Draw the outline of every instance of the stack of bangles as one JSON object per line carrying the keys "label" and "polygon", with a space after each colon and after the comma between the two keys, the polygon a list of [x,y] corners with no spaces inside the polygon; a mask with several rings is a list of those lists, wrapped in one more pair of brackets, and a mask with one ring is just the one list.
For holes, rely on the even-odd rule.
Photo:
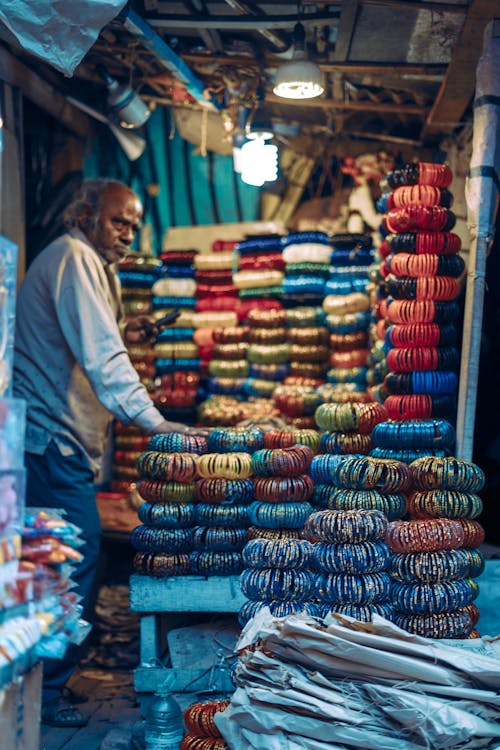
{"label": "stack of bangles", "polygon": [[394,255],[390,255],[386,261],[386,266],[390,273],[397,277],[406,277],[447,276],[455,278],[461,276],[465,268],[465,263],[460,255],[452,255],[422,254],[416,255],[402,252]]}
{"label": "stack of bangles", "polygon": [[382,540],[386,532],[387,520],[379,510],[326,510],[313,512],[306,521],[304,528],[304,536],[309,539],[332,543],[355,543]]}
{"label": "stack of bangles", "polygon": [[[308,502],[254,502],[249,507],[249,515],[252,525],[265,529],[281,530],[284,529],[302,529],[306,520],[313,510],[312,505]],[[275,480],[259,480],[262,481],[277,481]],[[249,532],[249,538],[252,538]]]}
{"label": "stack of bangles", "polygon": [[308,474],[301,475],[292,477],[257,477],[253,479],[255,499],[262,503],[273,504],[287,503],[292,504],[307,502],[312,496],[314,489],[314,482]]}
{"label": "stack of bangles", "polygon": [[405,185],[432,185],[443,188],[448,187],[451,183],[453,178],[453,174],[451,170],[447,165],[431,162],[411,162],[393,170],[386,175],[387,182],[392,189]]}
{"label": "stack of bangles", "polygon": [[393,582],[391,592],[391,601],[398,614],[425,615],[444,613],[456,610],[470,604],[478,595],[478,584],[471,579],[461,579],[459,580],[428,583],[424,582],[402,583]]}
{"label": "stack of bangles", "polygon": [[256,426],[251,426],[244,428],[217,428],[212,431],[208,438],[208,451],[218,453],[239,452],[254,453],[255,451],[264,447],[264,431],[260,428]]}
{"label": "stack of bangles", "polygon": [[243,594],[250,600],[283,601],[303,600],[309,598],[314,584],[314,575],[308,570],[289,568],[246,568],[240,576],[240,584]]}
{"label": "stack of bangles", "polygon": [[453,302],[460,294],[462,287],[461,283],[458,279],[451,276],[428,276],[415,278],[410,276],[399,276],[401,277],[390,276],[386,281],[389,294],[396,300],[405,300]]}
{"label": "stack of bangles", "polygon": [[311,546],[314,566],[320,571],[337,574],[341,573],[356,574],[379,572],[387,568],[391,555],[388,547],[382,540],[353,543],[343,543],[339,544],[319,542]]}
{"label": "stack of bangles", "polygon": [[409,300],[405,299],[397,300],[393,299],[388,301],[386,312],[388,320],[392,323],[397,324],[435,323],[439,324],[443,324],[456,321],[459,315],[459,308],[457,303],[451,302],[442,302],[431,300]]}
{"label": "stack of bangles", "polygon": [[453,550],[441,550],[429,552],[398,553],[391,556],[389,563],[388,571],[394,581],[402,583],[412,583],[420,581],[428,583],[432,583],[478,577],[484,569],[484,558],[478,550],[455,549]]}
{"label": "stack of bangles", "polygon": [[455,370],[459,362],[459,351],[454,347],[416,347],[412,348],[398,348],[392,349],[387,353],[386,358],[387,365],[390,370],[394,372],[406,372],[436,370]]}
{"label": "stack of bangles", "polygon": [[395,625],[408,632],[422,637],[436,639],[464,639],[470,637],[477,637],[474,632],[475,619],[469,608],[471,605],[454,611],[440,614],[426,615],[415,615],[395,614],[394,619]]}
{"label": "stack of bangles", "polygon": [[251,568],[303,568],[308,567],[312,557],[313,547],[307,540],[272,540],[261,538],[256,538],[248,541],[242,553],[244,564]]}
{"label": "stack of bangles", "polygon": [[400,208],[414,204],[429,206],[443,206],[450,209],[453,202],[453,195],[445,188],[441,188],[431,185],[422,185],[419,184],[410,186],[402,186],[395,189],[388,196],[388,209]]}
{"label": "stack of bangles", "polygon": [[178,452],[167,453],[156,451],[149,451],[141,454],[136,463],[138,473],[143,477],[167,481],[172,480],[180,482],[192,482],[196,478],[197,472],[196,467],[197,465],[198,455],[189,453],[176,453]]}
{"label": "stack of bangles", "polygon": [[390,251],[393,254],[401,252],[412,253],[418,255],[422,254],[453,255],[459,252],[461,248],[461,242],[460,238],[457,234],[450,232],[408,232],[390,235],[386,238]]}
{"label": "stack of bangles", "polygon": [[298,444],[309,446],[314,453],[318,453],[320,442],[320,433],[316,430],[308,429],[296,430],[284,431],[274,430],[266,431],[264,435],[264,447],[273,449],[276,448],[288,448]]}
{"label": "stack of bangles", "polygon": [[459,520],[439,518],[422,520],[398,521],[388,523],[385,541],[393,552],[402,553],[447,550],[456,549],[463,546],[465,536],[463,527]]}
{"label": "stack of bangles", "polygon": [[233,453],[211,453],[200,456],[197,467],[199,476],[205,479],[217,478],[228,479],[246,479],[252,476],[253,471],[252,466],[252,458],[248,453],[238,452]]}
{"label": "stack of bangles", "polygon": [[380,423],[373,428],[372,435],[372,442],[375,447],[392,449],[417,448],[424,448],[429,447],[450,450],[454,447],[456,436],[454,427],[448,422],[442,419],[429,419],[412,423],[396,422],[386,422]]}
{"label": "stack of bangles", "polygon": [[[229,700],[211,700],[191,704],[184,712],[183,717],[186,728],[192,737],[205,738],[221,738],[221,735],[214,721],[215,714],[226,710],[230,702]],[[185,750],[213,750],[223,750],[226,746],[225,744],[201,746],[194,745],[187,743]]]}
{"label": "stack of bangles", "polygon": [[236,503],[250,503],[254,498],[254,489],[253,482],[250,478],[244,479],[225,479],[221,477],[212,477],[208,479],[198,479],[195,484],[194,489],[194,495],[197,500],[202,503],[222,503],[226,505]]}
{"label": "stack of bangles", "polygon": [[175,481],[142,480],[137,484],[137,489],[142,499],[151,503],[191,503],[195,496],[195,487],[193,483],[183,483]]}
{"label": "stack of bangles", "polygon": [[365,434],[371,433],[375,425],[381,422],[386,421],[388,417],[387,412],[384,406],[377,403],[323,403],[316,409],[315,416],[316,422],[320,430],[332,432],[355,432]]}
{"label": "stack of bangles", "polygon": [[426,231],[443,231],[447,232],[453,229],[456,221],[456,218],[452,211],[442,206],[427,206],[420,204],[415,204],[395,209],[390,209],[384,217],[383,223],[389,232],[394,233],[417,232],[421,230]]}
{"label": "stack of bangles", "polygon": [[222,576],[239,574],[243,566],[241,553],[232,551],[203,551],[195,550],[189,554],[189,563],[191,573],[195,575],[212,576],[222,575]]}
{"label": "stack of bangles", "polygon": [[402,493],[382,493],[377,490],[357,490],[339,489],[331,485],[320,485],[315,485],[315,491],[313,497],[313,502],[319,502],[323,507],[332,510],[377,510],[383,513],[390,521],[402,518],[407,513],[407,504],[406,495]]}
{"label": "stack of bangles", "polygon": [[139,552],[134,555],[133,562],[134,570],[139,574],[157,577],[164,577],[178,575],[187,575],[190,571],[189,554],[177,554],[147,553]]}
{"label": "stack of bangles", "polygon": [[448,346],[455,345],[457,341],[458,335],[457,328],[453,325],[440,325],[436,323],[430,323],[424,324],[416,323],[414,324],[393,324],[385,331],[385,339],[386,343],[393,347],[425,347]]}
{"label": "stack of bangles", "polygon": [[453,457],[428,457],[419,459],[412,463],[410,468],[413,485],[417,490],[452,490],[475,493],[480,491],[484,487],[485,477],[483,470],[473,462]]}
{"label": "stack of bangles", "polygon": [[207,440],[205,437],[183,434],[176,431],[171,433],[164,433],[153,435],[150,439],[148,445],[148,450],[153,451],[160,451],[168,453],[173,452],[179,452],[194,453],[200,455],[208,451]]}
{"label": "stack of bangles", "polygon": [[320,448],[323,453],[348,455],[355,454],[367,455],[372,449],[372,442],[370,434],[334,432],[332,433],[324,433],[321,437]]}
{"label": "stack of bangles", "polygon": [[333,604],[359,604],[364,605],[383,602],[389,599],[391,587],[391,580],[388,574],[384,572],[366,573],[359,575],[344,573],[340,574],[324,573],[317,576],[315,584],[315,597],[321,602]]}
{"label": "stack of bangles", "polygon": [[370,456],[354,457],[342,457],[335,475],[338,488],[355,489],[377,489],[382,492],[403,492],[409,488],[411,480],[409,467],[400,461],[379,459]]}
{"label": "stack of bangles", "polygon": [[450,417],[453,413],[455,406],[455,399],[452,395],[434,396],[423,394],[411,394],[409,395],[390,395],[385,399],[384,404],[390,419],[403,420],[409,420],[426,419],[434,417]]}
{"label": "stack of bangles", "polygon": [[308,446],[302,445],[296,445],[289,448],[262,449],[255,452],[252,457],[252,465],[253,473],[258,477],[270,477],[297,478],[305,473],[310,467],[313,456],[313,451]]}

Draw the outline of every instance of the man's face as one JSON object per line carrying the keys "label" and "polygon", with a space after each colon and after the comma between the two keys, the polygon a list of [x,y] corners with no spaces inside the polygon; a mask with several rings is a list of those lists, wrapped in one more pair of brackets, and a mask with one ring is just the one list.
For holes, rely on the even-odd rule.
{"label": "man's face", "polygon": [[129,252],[131,245],[139,228],[143,212],[141,203],[134,193],[123,187],[111,185],[106,189],[101,198],[101,206],[95,221],[90,221],[85,227],[85,233],[100,254],[110,263],[120,262]]}

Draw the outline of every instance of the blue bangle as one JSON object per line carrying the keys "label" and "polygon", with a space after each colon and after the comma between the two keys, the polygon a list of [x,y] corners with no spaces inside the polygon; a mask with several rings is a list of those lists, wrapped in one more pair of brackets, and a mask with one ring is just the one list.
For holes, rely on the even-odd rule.
{"label": "blue bangle", "polygon": [[374,602],[369,604],[357,604],[353,603],[333,604],[325,604],[319,605],[320,610],[319,615],[320,619],[324,619],[329,613],[334,613],[351,617],[362,622],[371,622],[373,618],[373,614],[377,614],[387,620],[392,621],[395,615],[394,609],[390,602],[384,602],[376,603]]}
{"label": "blue bangle", "polygon": [[387,519],[379,510],[367,510],[363,511],[353,510],[346,511],[326,510],[313,512],[305,522],[304,529],[304,535],[307,539],[331,543],[356,543],[381,540],[385,535],[387,524]]}
{"label": "blue bangle", "polygon": [[391,593],[391,600],[395,609],[399,614],[424,615],[450,612],[461,608],[472,602],[477,595],[478,591],[477,583],[471,579],[460,579],[462,580],[426,583],[422,582],[406,584],[394,582]]}
{"label": "blue bangle", "polygon": [[271,568],[248,568],[240,575],[240,584],[243,594],[252,600],[279,601],[293,601],[307,599],[314,586],[314,576],[310,571],[290,568],[275,569]]}
{"label": "blue bangle", "polygon": [[270,529],[301,529],[309,515],[312,513],[313,509],[310,503],[306,502],[278,503],[254,502],[249,507],[249,515],[252,525]]}
{"label": "blue bangle", "polygon": [[283,248],[293,244],[314,243],[329,245],[330,241],[329,235],[327,233],[319,231],[307,230],[308,231],[290,232],[282,239]]}
{"label": "blue bangle", "polygon": [[321,542],[313,545],[313,562],[316,568],[320,571],[332,573],[342,573],[355,574],[379,572],[387,568],[391,554],[389,549],[383,540],[353,543],[334,544]]}
{"label": "blue bangle", "polygon": [[320,602],[336,604],[364,604],[379,603],[389,599],[391,588],[391,580],[388,574],[384,572],[368,573],[362,575],[342,574],[317,574],[314,589],[315,596]]}
{"label": "blue bangle", "polygon": [[204,526],[246,527],[250,524],[247,505],[233,504],[198,503],[194,508],[194,521],[197,525]]}
{"label": "blue bangle", "polygon": [[370,455],[375,458],[395,460],[403,462],[408,464],[419,458],[430,455],[443,457],[449,455],[449,452],[444,450],[430,448],[412,449],[402,449],[374,448],[370,451]]}
{"label": "blue bangle", "polygon": [[[317,485],[316,488],[326,500],[326,508],[333,510],[377,510],[383,513],[389,521],[400,519],[407,513],[407,502],[406,495],[402,493],[382,493],[375,489],[367,490],[339,489],[335,486],[323,485]],[[327,491],[319,488],[328,488],[330,492]],[[313,502],[315,497],[313,494]]]}
{"label": "blue bangle", "polygon": [[482,469],[471,461],[463,460],[453,457],[425,457],[418,459],[411,464],[411,474],[414,487],[420,490],[456,490],[460,492],[475,493],[480,492],[484,486],[486,478]]}
{"label": "blue bangle", "polygon": [[155,503],[143,502],[138,509],[138,516],[140,521],[147,526],[159,528],[188,528],[193,526],[195,518],[195,505],[190,503]]}
{"label": "blue bangle", "polygon": [[375,447],[399,449],[406,448],[422,448],[433,447],[451,450],[455,442],[456,436],[454,427],[444,419],[429,419],[411,423],[399,422],[385,422],[377,424],[372,431],[372,442]]}
{"label": "blue bangle", "polygon": [[308,566],[312,555],[312,546],[307,540],[272,540],[260,538],[248,540],[242,554],[244,563],[249,567],[256,568],[302,568]]}
{"label": "blue bangle", "polygon": [[320,618],[320,607],[316,603],[305,601],[263,601],[249,600],[242,606],[238,615],[239,624],[243,627],[260,611],[265,608],[269,608],[271,615],[276,618],[282,618],[303,612],[313,617]]}
{"label": "blue bangle", "polygon": [[208,448],[209,452],[236,452],[240,451],[249,453],[253,453],[264,446],[264,431],[260,428],[256,426],[250,426],[246,428],[217,428],[212,431],[208,438]]}
{"label": "blue bangle", "polygon": [[427,638],[438,639],[465,639],[469,637],[473,631],[474,627],[474,621],[469,609],[466,607],[453,611],[449,611],[443,614],[425,615],[408,615],[395,613],[393,622],[400,628],[410,633]]}
{"label": "blue bangle", "polygon": [[196,550],[190,553],[189,559],[190,571],[194,574],[208,576],[212,575],[214,576],[219,575],[223,576],[230,575],[236,575],[240,573],[243,567],[241,553],[228,551],[200,551]]}
{"label": "blue bangle", "polygon": [[145,526],[137,526],[132,531],[130,537],[131,544],[137,551],[150,552],[180,553],[189,551],[192,547],[192,538],[193,534],[192,529],[175,529],[153,528]]}
{"label": "blue bangle", "polygon": [[193,546],[195,550],[210,551],[222,551],[241,552],[247,541],[246,529],[234,527],[212,526],[198,526],[193,528]]}

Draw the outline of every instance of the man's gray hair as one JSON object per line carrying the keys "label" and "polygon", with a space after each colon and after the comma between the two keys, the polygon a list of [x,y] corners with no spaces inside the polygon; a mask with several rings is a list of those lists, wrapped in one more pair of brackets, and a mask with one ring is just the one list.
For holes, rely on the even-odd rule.
{"label": "man's gray hair", "polygon": [[99,212],[103,193],[111,186],[121,187],[133,192],[127,185],[117,180],[106,178],[100,178],[85,180],[64,212],[63,217],[64,223],[67,229],[80,227],[80,222],[83,215],[92,221],[96,222]]}

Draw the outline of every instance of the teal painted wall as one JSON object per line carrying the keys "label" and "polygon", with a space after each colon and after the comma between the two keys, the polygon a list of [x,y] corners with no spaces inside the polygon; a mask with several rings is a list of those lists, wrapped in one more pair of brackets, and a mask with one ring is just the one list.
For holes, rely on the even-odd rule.
{"label": "teal painted wall", "polygon": [[[137,192],[145,207],[145,223],[151,224],[153,231],[153,248],[157,253],[161,246],[161,239],[169,227],[259,220],[260,189],[246,185],[234,171],[232,157],[208,152],[206,157],[194,153],[196,146],[182,139],[176,131],[171,139],[172,127],[171,114],[168,109],[159,107],[152,114],[141,135],[145,136],[147,143],[145,151],[138,160],[130,162],[109,129],[105,128],[94,141],[85,161],[84,174],[85,178],[108,177],[118,179],[128,184]],[[150,186],[158,186],[158,195],[154,193]]]}

